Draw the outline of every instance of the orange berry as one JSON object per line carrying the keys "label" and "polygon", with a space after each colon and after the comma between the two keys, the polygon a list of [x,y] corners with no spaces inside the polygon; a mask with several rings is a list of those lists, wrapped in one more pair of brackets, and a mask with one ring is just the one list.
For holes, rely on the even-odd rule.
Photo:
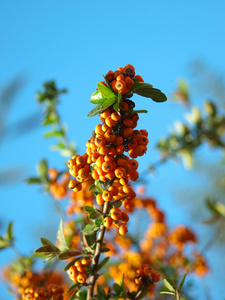
{"label": "orange berry", "polygon": [[115,122],[111,117],[107,117],[105,120],[105,124],[109,127],[111,127],[115,126]]}
{"label": "orange berry", "polygon": [[130,68],[134,71],[135,70],[134,66],[130,64],[126,64],[124,68],[125,71],[126,69]]}
{"label": "orange berry", "polygon": [[111,115],[111,118],[115,121],[119,121],[121,118],[121,114],[120,116],[117,112],[113,112]]}
{"label": "orange berry", "polygon": [[120,107],[122,107],[125,111],[129,110],[129,106],[127,102],[123,101],[120,103]]}
{"label": "orange berry", "polygon": [[[115,148],[114,147],[110,147],[108,151],[108,154],[112,156],[115,156],[117,153]],[[125,147],[124,146],[124,148],[125,148]],[[119,153],[118,152],[118,154],[119,154]]]}
{"label": "orange berry", "polygon": [[116,196],[118,193],[118,188],[115,186],[110,186],[108,190],[112,193],[113,196]]}
{"label": "orange berry", "polygon": [[125,95],[125,94],[129,93],[129,88],[127,87],[125,87],[119,91],[121,94],[121,95]]}
{"label": "orange berry", "polygon": [[135,284],[140,285],[142,284],[142,280],[136,277],[135,280]]}
{"label": "orange berry", "polygon": [[141,135],[143,135],[147,137],[148,137],[148,132],[147,131],[142,129],[142,130],[139,131],[143,134]]}
{"label": "orange berry", "polygon": [[74,263],[74,264],[76,267],[81,266],[81,261],[79,260]]}
{"label": "orange berry", "polygon": [[132,159],[130,162],[132,169],[133,170],[137,170],[139,164],[138,163],[135,159]]}
{"label": "orange berry", "polygon": [[120,145],[116,147],[116,153],[120,155],[122,155],[124,153],[125,147],[124,145]]}
{"label": "orange berry", "polygon": [[116,137],[115,142],[116,145],[118,146],[123,144],[123,139],[120,135],[119,137]]}
{"label": "orange berry", "polygon": [[128,88],[132,87],[134,84],[134,82],[128,75],[125,79],[126,85]]}
{"label": "orange berry", "polygon": [[101,146],[103,147],[99,147],[99,152],[98,150],[99,154],[104,155],[108,154],[109,150],[109,148],[105,146]]}
{"label": "orange berry", "polygon": [[114,72],[114,78],[117,78],[120,74],[121,76],[121,72],[118,70]]}
{"label": "orange berry", "polygon": [[86,282],[87,278],[87,275],[84,273],[80,273],[77,277],[77,281],[82,284]]}
{"label": "orange berry", "polygon": [[135,78],[140,82],[144,82],[143,78],[139,75],[136,75]]}
{"label": "orange berry", "polygon": [[103,223],[104,226],[108,228],[112,226],[113,221],[111,217],[105,217]]}
{"label": "orange berry", "polygon": [[124,72],[124,68],[120,67],[120,68],[117,69],[122,73]]}
{"label": "orange berry", "polygon": [[145,276],[149,276],[150,275],[152,270],[151,267],[147,266],[143,268],[143,272]]}
{"label": "orange berry", "polygon": [[124,82],[124,76],[125,75],[121,74],[116,77],[117,82],[119,80],[123,80]]}
{"label": "orange berry", "polygon": [[114,199],[113,198],[112,192],[108,191],[104,191],[102,194],[102,199],[103,197],[104,201],[108,202]]}
{"label": "orange berry", "polygon": [[112,219],[116,221],[119,221],[121,218],[121,212],[119,211],[112,211],[114,212],[110,212],[112,213],[110,214]]}
{"label": "orange berry", "polygon": [[108,154],[104,156],[104,161],[109,162],[113,162],[114,159],[113,156],[112,156]]}
{"label": "orange berry", "polygon": [[[104,118],[104,119],[110,116],[110,111],[108,107],[107,109],[103,111],[100,115],[100,117]],[[102,131],[102,128],[101,129]]]}
{"label": "orange berry", "polygon": [[118,178],[123,178],[126,174],[125,169],[121,167],[119,167],[115,169],[115,176]]}
{"label": "orange berry", "polygon": [[128,127],[124,129],[122,133],[123,137],[126,138],[131,137],[133,133],[133,129],[129,127]]}
{"label": "orange berry", "polygon": [[142,136],[142,137],[139,141],[138,139],[138,144],[141,145],[146,146],[147,145],[149,141],[147,137],[146,136]]}
{"label": "orange berry", "polygon": [[116,136],[110,127],[105,133],[104,136],[106,140],[106,141],[111,143],[112,142],[116,139]]}
{"label": "orange berry", "polygon": [[107,87],[108,87],[106,83],[102,81],[100,83]]}
{"label": "orange berry", "polygon": [[160,279],[160,275],[156,272],[152,271],[151,274],[151,275],[153,282],[158,282]]}
{"label": "orange berry", "polygon": [[81,264],[85,266],[90,266],[91,264],[91,259],[87,258],[84,258],[81,260]]}
{"label": "orange berry", "polygon": [[103,205],[105,202],[102,196],[102,194],[98,194],[96,197],[96,201],[98,205]]}
{"label": "orange berry", "polygon": [[105,77],[108,81],[112,81],[114,77],[114,72],[110,70],[111,71],[108,71]]}
{"label": "orange berry", "polygon": [[106,142],[105,138],[102,136],[98,136],[100,137],[96,137],[95,140],[95,145],[98,147],[104,146]]}
{"label": "orange berry", "polygon": [[116,82],[116,86],[117,90],[121,91],[122,90],[125,88],[126,88],[126,82],[123,80],[117,80]]}
{"label": "orange berry", "polygon": [[103,156],[99,156],[101,157],[98,157],[96,161],[95,166],[100,167],[102,167],[102,165],[104,162],[105,161]]}
{"label": "orange berry", "polygon": [[82,186],[83,185],[79,184],[73,189],[74,192],[78,192],[82,190]]}
{"label": "orange berry", "polygon": [[133,136],[131,137],[135,140],[138,140],[142,138],[143,137],[142,133],[138,130],[134,130],[133,132]]}
{"label": "orange berry", "polygon": [[145,150],[144,146],[140,145],[138,145],[134,150],[137,155],[139,156],[143,156],[145,152]]}
{"label": "orange berry", "polygon": [[82,265],[78,265],[80,266],[77,266],[77,270],[81,273],[84,273],[86,271],[86,267]]}
{"label": "orange berry", "polygon": [[111,88],[113,91],[117,91],[116,85],[117,81],[118,80],[113,80],[111,83]]}
{"label": "orange berry", "polygon": [[110,162],[104,162],[102,165],[102,170],[107,173],[111,171],[112,171],[112,163]]}
{"label": "orange berry", "polygon": [[132,127],[133,123],[133,121],[131,119],[127,118],[123,120],[123,124],[128,127]]}
{"label": "orange berry", "polygon": [[78,184],[78,183],[75,179],[71,179],[69,183],[68,187],[71,189],[75,188]]}
{"label": "orange berry", "polygon": [[116,176],[115,175],[114,171],[110,171],[112,172],[109,172],[106,174],[105,175],[106,178],[111,180],[112,179]]}
{"label": "orange berry", "polygon": [[94,180],[98,180],[99,179],[99,175],[97,171],[95,170],[93,170],[91,174],[91,175]]}
{"label": "orange berry", "polygon": [[123,223],[127,223],[129,220],[129,216],[124,212],[122,212],[121,215],[121,222]]}
{"label": "orange berry", "polygon": [[128,230],[127,226],[123,224],[123,226],[122,224],[119,228],[119,232],[121,235],[125,235],[126,234]]}

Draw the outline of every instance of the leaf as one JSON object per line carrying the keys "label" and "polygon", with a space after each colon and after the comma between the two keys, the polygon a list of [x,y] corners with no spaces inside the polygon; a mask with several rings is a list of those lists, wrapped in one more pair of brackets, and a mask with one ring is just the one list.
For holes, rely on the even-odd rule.
{"label": "leaf", "polygon": [[95,223],[99,228],[102,224],[102,220],[101,219],[97,219],[96,221],[95,219]]}
{"label": "leaf", "polygon": [[104,191],[104,190],[101,185],[100,182],[99,178],[96,182],[95,180],[96,189],[97,188],[99,192],[103,193]]}
{"label": "leaf", "polygon": [[92,207],[90,206],[89,206],[85,206],[84,209],[87,213],[91,213],[92,212],[96,210]]}
{"label": "leaf", "polygon": [[103,108],[102,109],[102,104],[99,104],[97,105],[89,112],[87,116],[90,117],[92,117],[96,115],[101,113],[102,112],[107,108],[113,104],[110,104],[107,106]]}
{"label": "leaf", "polygon": [[24,180],[29,184],[40,184],[42,182],[40,178],[36,177],[31,177]]}
{"label": "leaf", "polygon": [[163,281],[165,286],[166,286],[169,291],[175,292],[175,288],[173,286],[168,280],[169,279],[164,279]]}
{"label": "leaf", "polygon": [[116,110],[118,113],[119,107],[119,103],[117,101],[113,106],[114,110]]}
{"label": "leaf", "polygon": [[105,101],[102,105],[101,108],[105,108],[110,106],[117,102],[117,98],[115,97],[111,98],[110,98]]}
{"label": "leaf", "polygon": [[11,241],[12,243],[14,241],[13,230],[13,222],[10,222],[7,229],[7,239]]}
{"label": "leaf", "polygon": [[118,293],[118,295],[122,292],[123,288],[123,286],[122,288],[119,284],[115,283],[113,284],[113,288],[117,295]]}
{"label": "leaf", "polygon": [[100,295],[106,296],[105,290],[104,289],[101,285],[97,285],[97,293]]}
{"label": "leaf", "polygon": [[43,262],[44,263],[54,258],[54,256],[55,258],[57,254],[53,254],[53,253],[49,255],[48,255]]}
{"label": "leaf", "polygon": [[91,247],[96,241],[96,232],[93,233],[95,234],[89,235],[85,235],[86,240],[89,247]]}
{"label": "leaf", "polygon": [[77,251],[64,251],[66,252],[62,252],[58,257],[59,260],[64,260],[72,257],[81,255],[81,252]]}
{"label": "leaf", "polygon": [[118,208],[122,205],[122,204],[121,200],[117,200],[113,202],[112,205],[113,207]]}
{"label": "leaf", "polygon": [[59,250],[54,244],[47,239],[46,238],[42,238],[40,239],[42,244],[42,245],[46,246],[44,245],[49,245],[54,249],[55,248]]}
{"label": "leaf", "polygon": [[87,224],[82,231],[84,232],[85,236],[89,235],[93,235],[93,233],[99,230],[99,227],[98,227],[94,225],[95,226],[88,224]]}
{"label": "leaf", "polygon": [[76,287],[80,285],[78,282],[76,283],[72,283],[68,289],[67,292],[68,293],[75,289]]}
{"label": "leaf", "polygon": [[101,216],[98,212],[95,211],[91,212],[92,213],[88,216],[92,219],[96,219],[100,217]]}
{"label": "leaf", "polygon": [[110,251],[110,249],[105,247],[104,247],[102,248],[101,249],[101,253],[105,253]]}
{"label": "leaf", "polygon": [[108,99],[104,97],[100,91],[95,91],[92,95],[90,101],[92,104],[101,104],[107,100]]}
{"label": "leaf", "polygon": [[153,101],[158,102],[163,102],[167,100],[167,98],[165,94],[163,93],[158,89],[151,87],[153,86],[147,83],[143,83],[139,82],[140,83],[135,83],[133,87],[132,88],[132,92],[144,97],[151,98]]}
{"label": "leaf", "polygon": [[63,131],[59,131],[55,130],[57,131],[46,132],[43,136],[45,137],[43,138],[56,137],[60,137],[64,136],[64,132]]}
{"label": "leaf", "polygon": [[116,98],[116,97],[112,90],[109,88],[105,86],[99,82],[97,83],[97,87],[100,92],[104,97],[108,99],[112,98]]}
{"label": "leaf", "polygon": [[96,197],[99,193],[100,194],[102,193],[96,188],[97,189],[94,189],[93,193]]}
{"label": "leaf", "polygon": [[91,187],[87,190],[90,191],[94,188],[95,188],[95,184],[91,185]]}
{"label": "leaf", "polygon": [[178,290],[180,292],[184,284],[186,278],[186,274],[185,273],[180,283]]}
{"label": "leaf", "polygon": [[215,202],[214,206],[215,208],[218,212],[218,213],[224,217],[225,217],[225,206],[220,202]]}
{"label": "leaf", "polygon": [[10,245],[9,242],[1,237],[0,238],[0,250],[1,250],[9,246]]}
{"label": "leaf", "polygon": [[37,171],[41,178],[47,178],[47,174],[48,170],[47,161],[43,159],[37,166]]}
{"label": "leaf", "polygon": [[166,291],[162,291],[161,293],[160,291],[160,294],[164,294],[175,295],[175,293]]}
{"label": "leaf", "polygon": [[98,266],[98,271],[109,261],[110,257],[105,257],[107,258],[104,258],[100,264]]}
{"label": "leaf", "polygon": [[36,253],[46,255],[50,254],[54,254],[56,255],[60,252],[58,248],[53,248],[49,245],[44,245],[46,246],[43,246],[39,248],[34,252]]}
{"label": "leaf", "polygon": [[64,231],[63,220],[61,219],[59,227],[57,234],[57,238],[59,242],[63,249],[68,249],[67,245],[66,244],[65,236],[64,235]]}

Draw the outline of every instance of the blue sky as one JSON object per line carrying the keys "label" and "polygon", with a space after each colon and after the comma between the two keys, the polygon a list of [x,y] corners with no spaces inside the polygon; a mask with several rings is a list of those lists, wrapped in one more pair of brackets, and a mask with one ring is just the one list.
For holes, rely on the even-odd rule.
{"label": "blue sky", "polygon": [[[225,65],[224,56],[225,50],[224,1],[179,1],[175,0],[167,1],[82,1],[21,1],[0,1],[0,34],[1,38],[0,57],[0,88],[6,85],[18,75],[23,75],[27,81],[14,102],[8,118],[8,125],[11,125],[27,116],[41,111],[34,99],[36,90],[40,88],[44,81],[54,79],[61,88],[66,87],[70,93],[62,97],[60,108],[62,119],[68,126],[69,137],[75,141],[82,154],[85,152],[85,143],[98,121],[97,117],[89,119],[85,117],[92,107],[89,100],[96,87],[96,83],[102,79],[101,75],[110,69],[114,70],[128,63],[134,64],[137,73],[141,74],[145,81],[151,83],[169,96],[175,88],[178,78],[183,77],[191,79],[187,70],[190,61],[199,58],[209,63],[215,69],[223,72]],[[4,227],[10,220],[14,220],[18,246],[26,253],[40,246],[36,233],[47,226],[46,219],[54,209],[47,196],[40,193],[37,187],[28,187],[20,181],[14,184],[0,187],[1,210],[0,215]],[[42,140],[43,127],[39,126],[24,136],[7,138],[0,148],[1,157],[0,169],[4,170],[17,166],[22,166],[24,170],[23,177],[25,178],[35,173],[35,164],[46,156],[52,166],[61,166],[62,160],[57,153],[46,151],[53,141]],[[168,129],[173,123],[174,119],[182,120],[185,109],[176,104],[170,102],[158,104],[137,96],[136,101],[137,108],[149,110],[149,114],[141,116],[138,127],[148,129],[150,136],[149,153],[140,160],[140,170],[144,170],[146,164],[155,161],[158,155],[154,148],[158,137],[167,135]],[[169,210],[173,203],[172,194],[167,192],[171,189],[171,181],[181,185],[185,183],[195,184],[191,181],[192,175],[173,163],[169,163],[167,167],[161,167],[158,176],[151,179],[148,192],[157,198],[161,206],[168,211],[168,221],[172,224],[190,221],[180,206]],[[51,213],[53,235],[57,229],[59,218],[55,213]],[[0,263],[14,256],[9,252],[0,255]],[[0,299],[11,299],[1,287]]]}

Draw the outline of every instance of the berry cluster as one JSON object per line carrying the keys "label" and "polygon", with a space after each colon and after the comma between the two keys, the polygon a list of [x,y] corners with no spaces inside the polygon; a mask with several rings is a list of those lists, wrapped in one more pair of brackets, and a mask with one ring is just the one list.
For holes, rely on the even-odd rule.
{"label": "berry cluster", "polygon": [[135,278],[135,282],[138,286],[142,284],[142,283],[145,285],[149,285],[159,281],[160,279],[160,275],[156,272],[147,264],[144,264],[140,266],[140,268],[135,272],[137,273],[137,277]]}
{"label": "berry cluster", "polygon": [[[129,93],[129,88],[133,86],[134,84],[134,79],[138,80],[140,82],[144,82],[143,78],[139,75],[135,75],[135,68],[130,64],[126,64],[124,68],[120,67],[119,69],[114,72],[110,70],[111,71],[108,71],[105,77],[108,83],[113,91],[118,91],[122,94],[120,95],[125,95]],[[106,86],[108,85],[104,82],[100,82]]]}
{"label": "berry cluster", "polygon": [[91,259],[85,258],[81,259],[83,260],[77,260],[74,265],[69,268],[68,273],[68,274],[70,278],[73,282],[77,283],[77,282],[81,284],[85,283],[87,279],[86,271],[86,267],[90,266],[91,264]]}
{"label": "berry cluster", "polygon": [[26,288],[23,294],[22,295],[22,299],[25,300],[46,300],[50,299],[55,300],[61,300],[65,299],[63,297],[64,290],[63,288],[56,285],[52,285],[45,289],[43,288]]}

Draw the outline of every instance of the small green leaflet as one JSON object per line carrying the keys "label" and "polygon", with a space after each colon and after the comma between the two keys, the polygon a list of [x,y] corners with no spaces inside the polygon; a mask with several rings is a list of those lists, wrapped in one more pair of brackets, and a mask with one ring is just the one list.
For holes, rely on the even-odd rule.
{"label": "small green leaflet", "polygon": [[57,238],[59,242],[62,247],[63,250],[68,249],[67,245],[66,244],[65,236],[64,235],[64,231],[63,220],[61,219],[59,227],[57,234]]}
{"label": "small green leaflet", "polygon": [[100,83],[97,83],[97,87],[98,89],[105,98],[109,99],[111,98],[115,98],[116,101],[117,98],[115,94],[114,94],[112,90]]}
{"label": "small green leaflet", "polygon": [[87,116],[90,117],[92,117],[104,111],[107,107],[111,106],[111,104],[110,104],[106,107],[102,108],[102,104],[99,104],[97,105],[89,112]]}
{"label": "small green leaflet", "polygon": [[110,106],[117,102],[117,98],[114,97],[112,98],[105,99],[107,100],[102,104],[101,108],[109,107]]}
{"label": "small green leaflet", "polygon": [[166,279],[163,280],[164,284],[169,291],[174,292],[175,292],[175,289],[171,283]]}
{"label": "small green leaflet", "polygon": [[135,83],[131,89],[132,92],[145,97],[150,98],[154,101],[157,102],[163,102],[167,100],[167,98],[159,89],[153,88],[151,84],[140,82],[135,82]]}
{"label": "small green leaflet", "polygon": [[107,258],[104,258],[98,266],[98,271],[109,261],[110,257],[105,257]]}
{"label": "small green leaflet", "polygon": [[105,98],[99,90],[97,91],[95,91],[92,95],[90,101],[92,104],[101,104],[107,100],[107,98]]}

